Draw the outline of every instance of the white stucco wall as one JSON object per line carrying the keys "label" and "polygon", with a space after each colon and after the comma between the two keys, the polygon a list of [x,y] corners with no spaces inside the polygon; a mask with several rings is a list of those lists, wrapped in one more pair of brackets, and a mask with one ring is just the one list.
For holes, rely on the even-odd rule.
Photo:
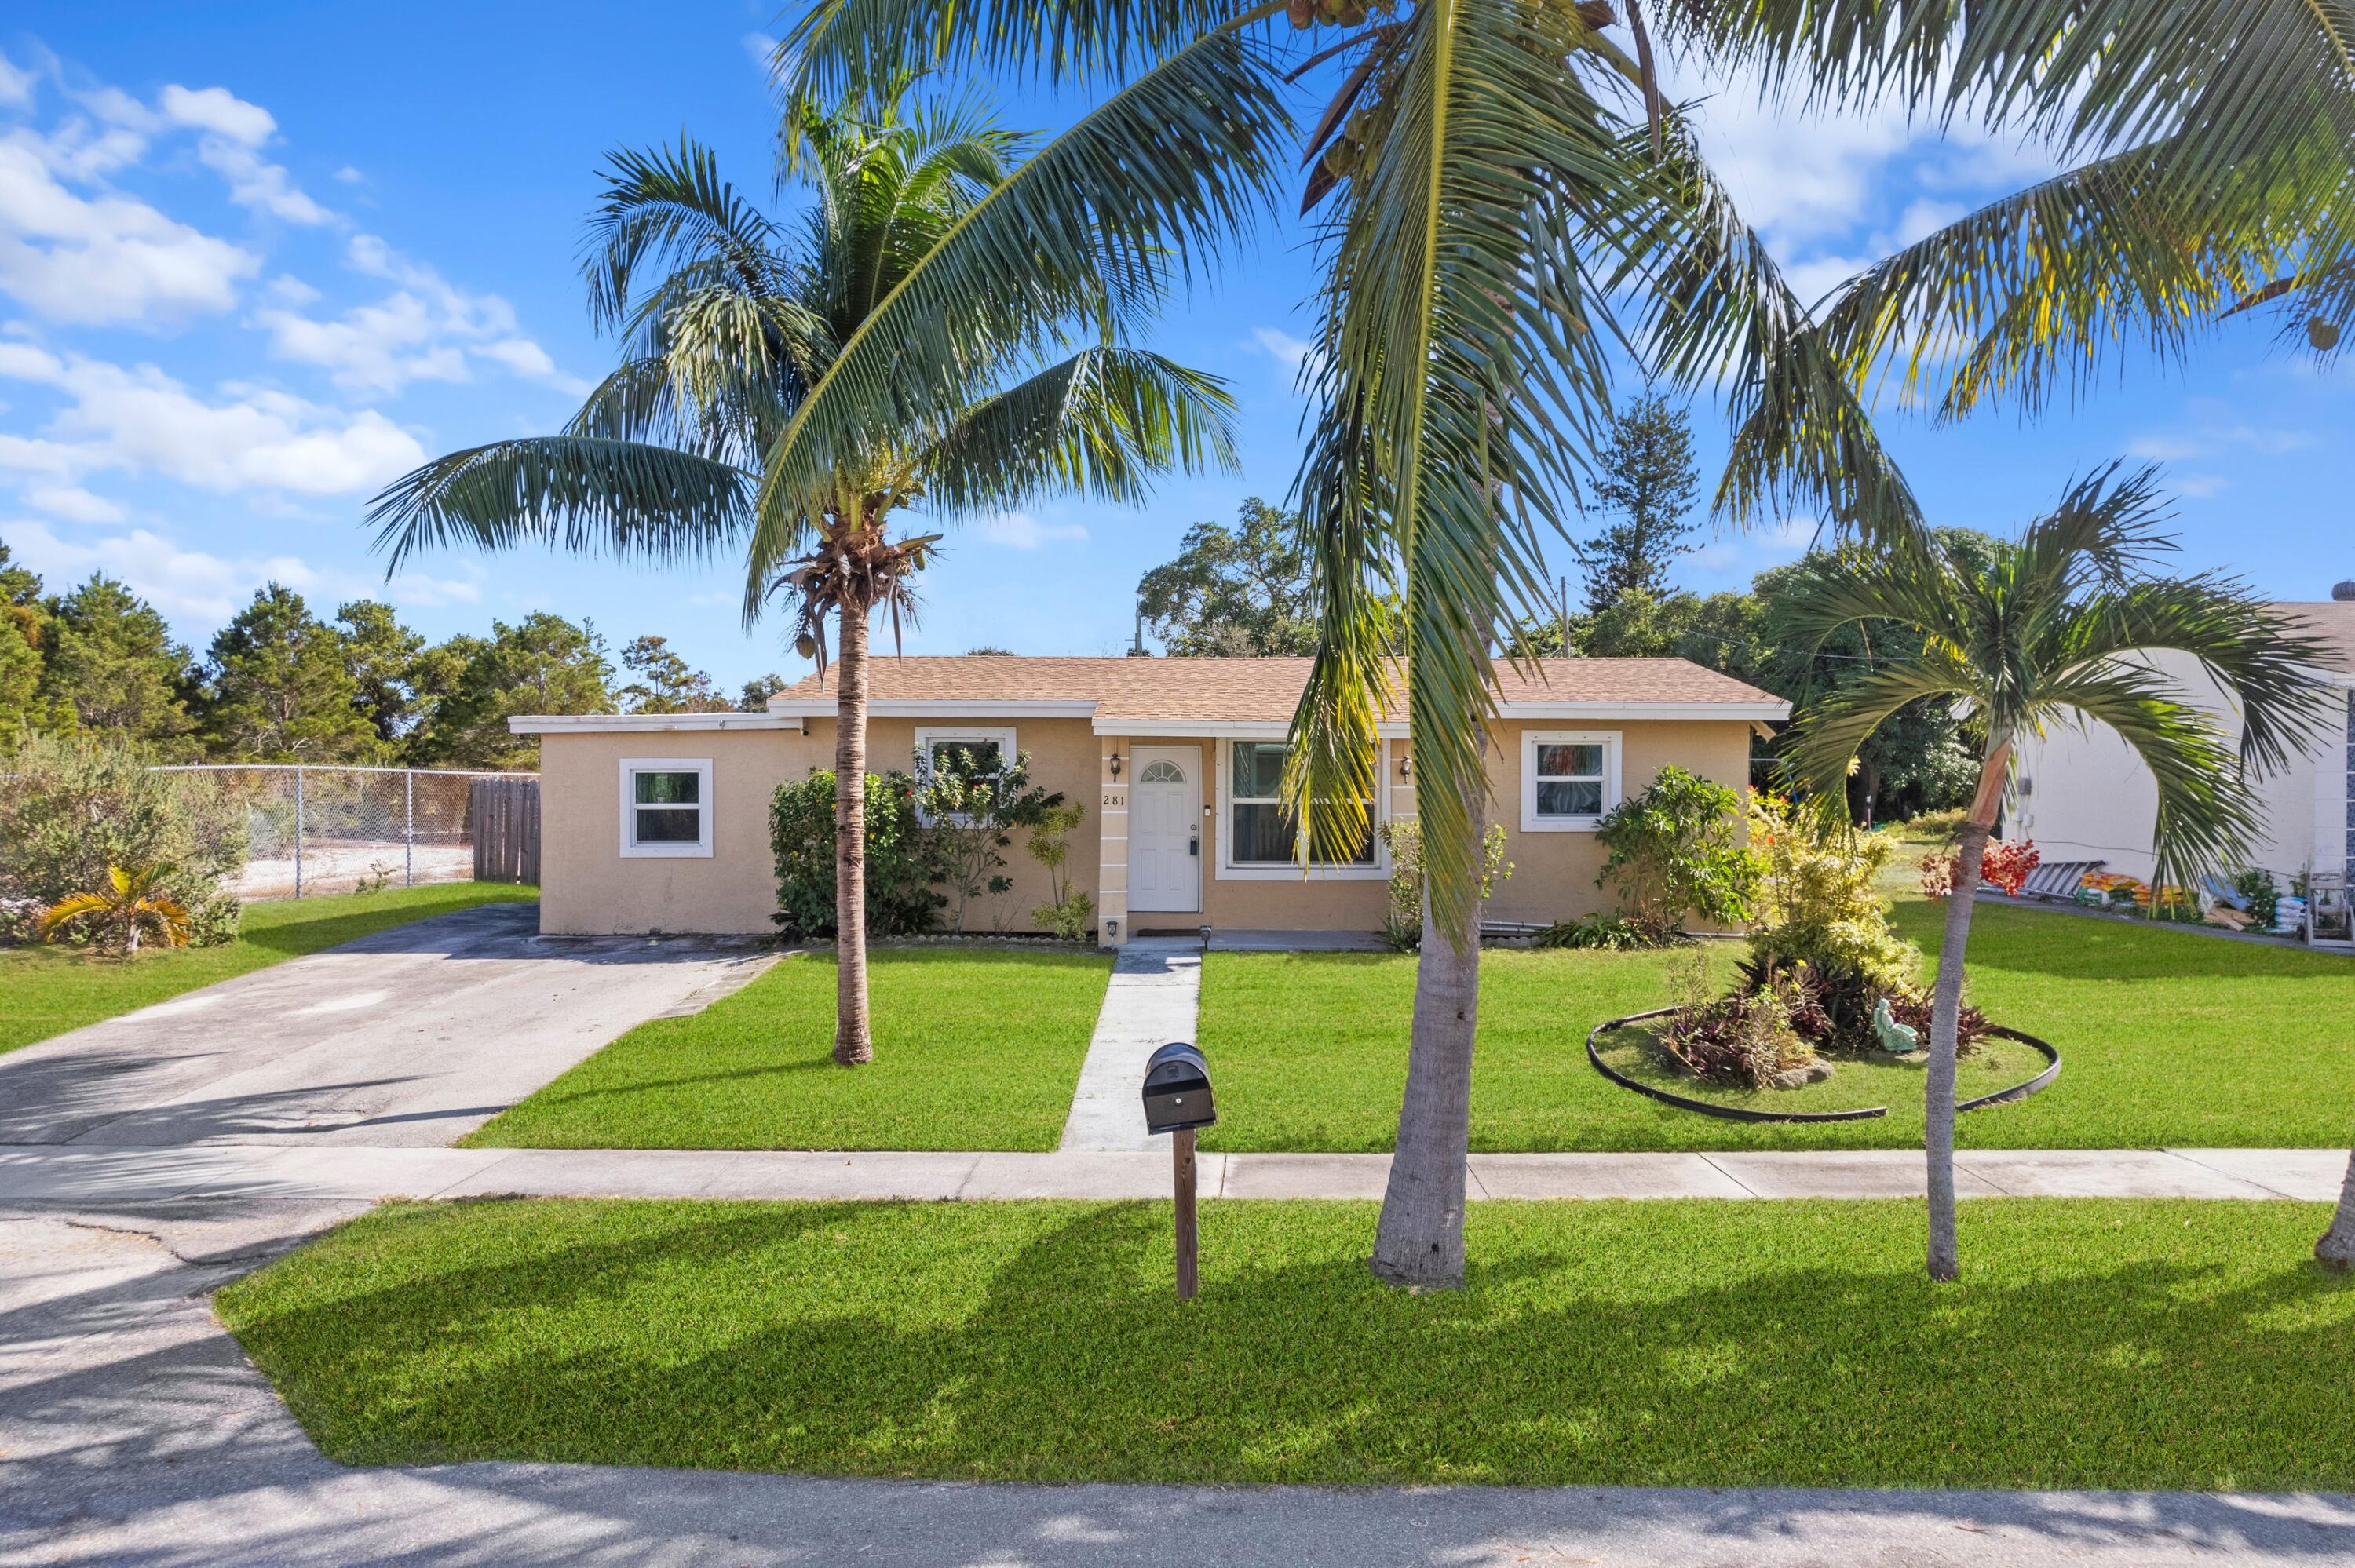
{"label": "white stucco wall", "polygon": [[[2152,848],[2157,802],[2157,782],[2126,741],[2107,726],[2089,724],[2082,730],[2062,727],[2020,745],[2006,818],[2007,835],[2033,838],[2043,860],[2101,860],[2107,870],[2148,880],[2156,870]],[[2310,865],[2333,872],[2343,868],[2346,808],[2346,736],[2334,713],[2320,742],[2260,785],[2265,813],[2265,827],[2254,849],[2254,862],[2286,877]],[[2195,703],[2213,715],[2234,745],[2240,737],[2240,717],[2191,658],[2161,651],[2147,661]]]}

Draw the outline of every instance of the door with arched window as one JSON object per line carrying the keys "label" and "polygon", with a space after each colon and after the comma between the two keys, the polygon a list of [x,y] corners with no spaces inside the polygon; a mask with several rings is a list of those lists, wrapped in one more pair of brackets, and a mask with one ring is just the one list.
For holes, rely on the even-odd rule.
{"label": "door with arched window", "polygon": [[1129,793],[1128,906],[1132,912],[1193,913],[1200,909],[1201,821],[1200,752],[1193,747],[1138,748],[1134,756],[1135,781]]}

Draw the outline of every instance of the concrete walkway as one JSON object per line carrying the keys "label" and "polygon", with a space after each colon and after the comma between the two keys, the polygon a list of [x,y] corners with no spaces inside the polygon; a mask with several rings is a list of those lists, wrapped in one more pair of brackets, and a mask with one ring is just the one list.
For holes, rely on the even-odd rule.
{"label": "concrete walkway", "polygon": [[421,920],[314,955],[300,958],[0,1055],[0,1145],[182,1147],[217,1142],[440,1147],[451,1143],[648,1017],[695,1010],[756,976],[774,957],[750,946],[687,939],[538,938],[537,904],[501,904]]}
{"label": "concrete walkway", "polygon": [[499,1463],[351,1469],[325,1459],[213,1319],[204,1293],[360,1205],[240,1202],[80,1218],[0,1214],[0,1562],[15,1568],[346,1568],[349,1565],[828,1565],[853,1563],[888,1568],[1070,1568],[1202,1563],[1245,1568],[1518,1568],[1556,1563],[1653,1568],[2145,1567],[2217,1563],[2288,1568],[2355,1562],[2355,1499],[2338,1496],[1593,1489],[1361,1489],[974,1485]]}
{"label": "concrete walkway", "polygon": [[[203,1202],[337,1203],[490,1195],[743,1199],[984,1201],[1036,1198],[1127,1200],[1167,1197],[1171,1172],[1165,1141],[1148,1150],[1014,1153],[393,1149],[211,1142],[191,1150],[0,1148],[0,1206],[33,1211],[98,1212]],[[1830,1199],[1920,1196],[1924,1185],[1920,1154],[1900,1151],[1475,1155],[1470,1161],[1474,1199]],[[1963,1196],[2335,1200],[2348,1159],[2341,1150],[2172,1150],[1964,1151],[1957,1158]],[[1387,1155],[1204,1153],[1197,1166],[1202,1196],[1220,1199],[1380,1199],[1388,1171]]]}
{"label": "concrete walkway", "polygon": [[1195,1040],[1200,984],[1200,943],[1194,938],[1135,938],[1119,951],[1059,1148],[1067,1151],[1138,1151],[1149,1147],[1142,1116],[1141,1093],[1146,1061],[1162,1044]]}

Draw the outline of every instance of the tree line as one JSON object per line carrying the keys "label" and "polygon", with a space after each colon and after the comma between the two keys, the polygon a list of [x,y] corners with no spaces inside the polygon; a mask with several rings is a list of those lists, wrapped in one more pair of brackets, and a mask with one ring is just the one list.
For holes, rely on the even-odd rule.
{"label": "tree line", "polygon": [[176,640],[163,614],[123,582],[99,572],[69,591],[52,592],[0,542],[0,755],[32,735],[103,734],[139,741],[159,760],[527,768],[538,766],[538,737],[509,734],[506,720],[518,714],[657,713],[757,708],[783,681],[774,675],[750,682],[732,701],[657,635],[638,636],[614,654],[593,623],[540,611],[434,642],[402,623],[392,606],[368,598],[342,603],[324,618],[293,588],[268,583],[198,652]]}

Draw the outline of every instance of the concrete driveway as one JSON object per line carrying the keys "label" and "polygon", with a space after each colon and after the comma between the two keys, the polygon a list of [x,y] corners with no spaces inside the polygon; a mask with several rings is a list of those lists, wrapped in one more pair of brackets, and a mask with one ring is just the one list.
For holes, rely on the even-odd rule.
{"label": "concrete driveway", "polygon": [[695,938],[543,938],[537,935],[538,905],[506,903],[433,917],[224,982],[0,1056],[0,1144],[151,1147],[269,1142],[444,1147],[647,1018],[698,1009],[757,975],[773,959],[747,943],[731,947]]}

